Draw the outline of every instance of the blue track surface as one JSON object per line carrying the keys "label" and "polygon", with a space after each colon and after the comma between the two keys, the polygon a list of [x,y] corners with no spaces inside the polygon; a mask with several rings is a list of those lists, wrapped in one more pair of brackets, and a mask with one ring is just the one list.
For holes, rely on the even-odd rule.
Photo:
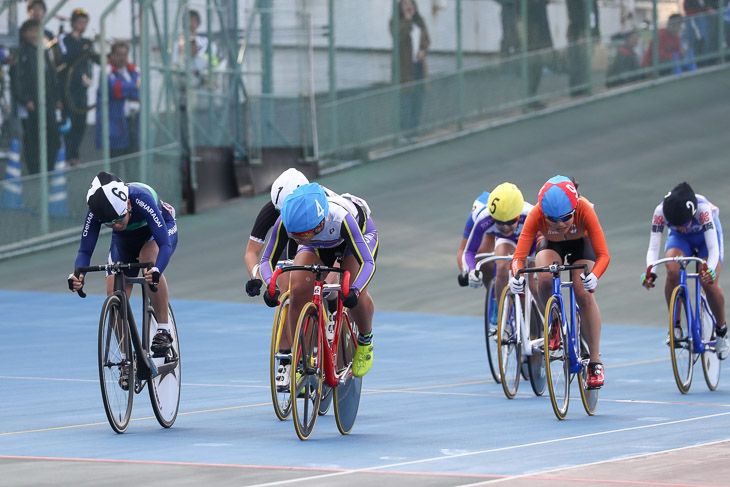
{"label": "blue track surface", "polygon": [[310,441],[298,441],[291,421],[277,421],[269,401],[268,350],[273,311],[259,304],[233,304],[193,301],[172,301],[179,327],[183,366],[183,385],[180,414],[172,429],[161,430],[153,416],[146,391],[136,397],[132,423],[125,435],[115,435],[106,422],[99,391],[96,360],[96,332],[102,296],[92,296],[83,301],[72,295],[1,291],[0,363],[0,456],[106,459],[204,464],[411,472],[484,476],[516,476],[730,439],[730,379],[723,377],[718,391],[709,393],[698,366],[690,394],[681,396],[674,383],[663,328],[604,325],[602,345],[608,384],[602,389],[597,415],[587,417],[574,387],[567,421],[556,420],[547,397],[535,398],[528,383],[522,382],[516,400],[506,400],[499,385],[490,380],[483,343],[482,320],[473,318],[378,312],[375,319],[376,351],[374,368],[364,379],[360,413],[350,436],[340,437],[331,413],[320,418]]}

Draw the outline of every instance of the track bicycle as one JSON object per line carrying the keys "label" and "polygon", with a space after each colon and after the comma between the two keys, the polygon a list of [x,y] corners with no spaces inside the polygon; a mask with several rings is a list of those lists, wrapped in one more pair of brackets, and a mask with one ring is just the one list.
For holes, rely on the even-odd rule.
{"label": "track bicycle", "polygon": [[[537,303],[533,296],[528,278],[526,283],[524,296],[513,294],[507,285],[502,292],[499,303],[499,315],[496,335],[500,374],[502,379],[501,383],[506,397],[510,399],[514,398],[517,392],[521,376],[526,367],[533,392],[539,397],[544,393],[546,382],[545,362],[543,353],[542,316]],[[517,271],[517,277],[525,272],[525,268]]]}
{"label": "track bicycle", "polygon": [[[569,283],[561,281],[560,272],[581,269],[587,273],[587,265],[563,265],[556,262],[548,266],[521,269],[521,273],[535,273],[548,272],[552,274],[552,295],[546,303],[543,325],[543,336],[547,343],[543,343],[543,353],[545,364],[546,380],[553,410],[557,418],[561,420],[566,418],[570,396],[570,385],[574,377],[578,378],[582,403],[587,414],[591,416],[595,414],[598,401],[598,388],[587,387],[588,369],[590,354],[587,344],[582,338],[580,310],[577,304],[572,279]],[[569,308],[567,314],[562,291],[567,287]]]}
{"label": "track bicycle", "polygon": [[[168,305],[168,321],[173,342],[164,357],[153,357],[151,350],[152,339],[157,332],[156,319],[149,298],[149,290],[156,291],[156,283],[148,286],[143,277],[130,278],[124,275],[123,270],[149,269],[154,263],[117,263],[75,268],[74,275],[78,278],[83,272],[110,271],[114,276],[114,291],[103,302],[99,323],[98,346],[98,365],[102,399],[109,424],[116,433],[124,433],[129,425],[135,393],[140,393],[147,384],[153,412],[161,427],[168,428],[172,426],[178,414],[181,385],[181,365],[178,333],[172,308]],[[142,331],[140,336],[126,291],[126,284],[139,284],[142,289]],[[86,294],[81,288],[77,293],[84,299]]]}
{"label": "track bicycle", "polygon": [[[290,301],[290,291],[288,287],[279,298],[280,305],[277,306],[273,323],[270,350],[270,387],[275,414],[279,420],[284,421],[290,416],[292,405],[290,391],[290,387],[277,387],[276,382],[276,376],[282,359],[291,362],[291,353],[284,353],[280,351],[280,343],[284,336],[289,338],[288,343],[292,342],[288,325],[288,313]],[[324,383],[319,408],[319,415],[326,415],[332,403],[332,389]],[[328,327],[327,332],[330,336],[334,327],[333,316],[327,315]],[[277,261],[277,268],[293,265],[293,259]],[[254,268],[254,276],[259,268],[258,263]]]}
{"label": "track bicycle", "polygon": [[[301,440],[307,440],[313,431],[317,419],[320,414],[323,386],[332,387],[332,398],[336,423],[340,434],[349,434],[357,416],[363,380],[352,375],[352,366],[357,346],[357,331],[343,305],[343,298],[349,291],[349,272],[340,268],[317,265],[298,266],[294,265],[276,269],[269,284],[268,292],[274,297],[277,279],[282,272],[305,271],[315,274],[315,279],[312,300],[303,307],[298,320],[292,348],[290,396],[292,400],[292,414],[296,433]],[[334,321],[334,331],[332,341],[327,339],[325,304],[322,297],[328,293],[337,293],[337,308]],[[331,272],[342,274],[341,284],[324,284],[324,274]]]}
{"label": "track bicycle", "polygon": [[[497,333],[497,326],[499,295],[495,288],[495,279],[493,277],[487,286],[487,291],[485,299],[484,325],[486,350],[490,371],[495,382],[500,383],[501,381],[498,359],[496,331]],[[511,256],[495,256],[493,252],[475,254],[476,263],[475,268],[481,270],[482,265],[493,263],[494,270],[493,274],[496,274],[496,261],[501,260],[511,260]]]}
{"label": "track bicycle", "polygon": [[[715,391],[719,383],[721,368],[720,360],[716,352],[716,337],[714,333],[716,320],[711,311],[699,280],[700,267],[706,265],[706,261],[698,257],[676,256],[656,260],[648,266],[646,275],[650,276],[656,266],[676,261],[679,265],[679,282],[672,292],[669,308],[669,331],[668,342],[671,352],[672,367],[676,384],[682,394],[688,393],[692,380],[694,364],[701,355],[702,366],[706,384],[711,391]],[[691,262],[696,262],[696,272],[688,273],[686,267]],[[688,280],[695,280],[694,292],[690,291]],[[692,297],[694,294],[694,306]]]}

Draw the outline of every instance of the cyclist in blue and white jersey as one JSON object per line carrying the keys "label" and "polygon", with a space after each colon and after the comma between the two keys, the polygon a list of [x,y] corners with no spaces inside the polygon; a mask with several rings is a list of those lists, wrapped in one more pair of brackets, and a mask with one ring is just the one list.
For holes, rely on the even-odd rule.
{"label": "cyclist in blue and white jersey", "polygon": [[[107,262],[154,262],[154,267],[144,270],[145,279],[149,285],[160,279],[157,291],[149,294],[157,322],[157,330],[151,348],[155,356],[164,356],[171,346],[172,338],[169,331],[168,314],[168,287],[163,274],[178,243],[178,231],[175,219],[175,208],[159,199],[153,187],[138,182],[126,184],[113,174],[101,171],[93,180],[87,195],[88,210],[83,227],[80,246],[74,267],[88,266],[94,251],[102,224],[113,229]],[[77,278],[72,274],[68,277],[74,291],[80,290],[84,283],[84,274]],[[107,296],[113,293],[114,277],[108,273],[106,281]],[[124,273],[130,277],[136,277],[138,270],[128,270]],[[127,294],[131,293],[131,285],[127,286]]]}
{"label": "cyclist in blue and white jersey", "polygon": [[[463,256],[469,236],[471,233],[475,222],[486,206],[490,193],[485,190],[474,202],[468,215],[460,244],[457,253],[457,264],[460,270],[458,278],[458,282],[460,286],[464,287],[468,285],[468,269],[464,266]],[[490,239],[484,239],[479,248],[478,253],[489,253],[494,251],[494,241]],[[482,272],[483,283],[487,286],[492,277],[491,267],[489,271]]]}
{"label": "cyclist in blue and white jersey", "polygon": [[[499,185],[491,192],[485,210],[480,213],[468,240],[464,254],[464,266],[468,272],[468,279],[470,287],[477,288],[482,285],[482,278],[480,270],[475,268],[476,263],[475,255],[479,250],[483,239],[493,241],[495,255],[505,256],[513,254],[526,218],[534,206],[525,201],[521,192],[517,186],[508,182]],[[510,261],[496,261],[496,274],[495,289],[497,296],[501,295],[503,288],[508,285]]]}
{"label": "cyclist in blue and white jersey", "polygon": [[[664,226],[668,226],[668,235],[665,247],[665,257],[685,256],[696,256],[706,260],[708,266],[700,271],[700,280],[702,288],[705,292],[711,310],[717,321],[716,334],[718,338],[716,348],[719,359],[724,360],[730,352],[730,343],[725,322],[725,299],[719,281],[724,255],[724,244],[718,208],[702,195],[696,194],[688,183],[682,182],[670,191],[655,209],[653,214],[650,241],[646,257],[647,268],[654,261],[658,259]],[[665,296],[668,306],[674,289],[679,284],[679,263],[669,261],[666,266],[667,276],[665,287]],[[656,275],[643,273],[641,277],[641,284],[649,290],[655,286]]]}
{"label": "cyclist in blue and white jersey", "polygon": [[[270,282],[275,265],[290,238],[300,244],[293,265],[311,265],[316,264],[332,266],[340,254],[342,258],[341,268],[350,271],[350,289],[343,301],[359,331],[357,352],[353,362],[353,375],[360,377],[366,374],[372,366],[373,355],[372,326],[374,304],[366,289],[375,272],[375,261],[378,250],[378,234],[370,215],[370,209],[365,201],[352,195],[326,196],[324,189],[314,182],[297,188],[284,200],[280,217],[274,225],[273,233],[263,253],[260,271],[266,286]],[[290,308],[288,313],[290,329],[294,329],[302,308],[311,299],[314,284],[310,274],[295,271],[291,276],[290,289]],[[280,381],[277,374],[277,387],[290,382],[290,364],[282,363],[287,368]],[[274,298],[267,292],[263,293],[266,304],[272,307],[278,306],[278,287]],[[280,353],[288,353],[283,347],[292,346],[282,340]]]}

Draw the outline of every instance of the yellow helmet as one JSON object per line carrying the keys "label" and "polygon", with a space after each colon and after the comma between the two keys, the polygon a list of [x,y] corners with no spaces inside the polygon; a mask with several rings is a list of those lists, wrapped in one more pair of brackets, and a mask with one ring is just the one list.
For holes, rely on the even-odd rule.
{"label": "yellow helmet", "polygon": [[517,186],[509,182],[505,182],[497,186],[490,194],[487,204],[490,214],[495,220],[504,222],[512,220],[518,217],[522,212],[524,204],[524,198]]}

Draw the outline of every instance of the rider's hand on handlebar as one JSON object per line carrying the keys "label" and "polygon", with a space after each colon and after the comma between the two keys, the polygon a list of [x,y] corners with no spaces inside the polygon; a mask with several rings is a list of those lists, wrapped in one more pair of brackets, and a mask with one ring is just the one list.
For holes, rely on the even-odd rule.
{"label": "rider's hand on handlebar", "polygon": [[708,268],[705,264],[699,274],[700,280],[702,284],[707,285],[713,285],[717,277],[715,272],[713,268]]}
{"label": "rider's hand on handlebar", "polygon": [[263,294],[263,298],[267,306],[272,307],[277,307],[280,303],[279,304],[280,289],[276,285],[274,296],[271,296],[267,288]]}
{"label": "rider's hand on handlebar", "polygon": [[161,273],[157,267],[153,267],[143,270],[143,275],[147,284],[151,286],[155,286],[159,284]]}
{"label": "rider's hand on handlebar", "polygon": [[519,278],[515,278],[514,276],[510,275],[509,280],[509,287],[511,292],[516,295],[525,293],[524,292],[525,279],[524,276],[520,275]]}
{"label": "rider's hand on handlebar", "polygon": [[641,282],[642,286],[646,288],[648,290],[654,287],[655,287],[655,282],[657,278],[657,276],[655,273],[651,272],[647,277],[647,273],[642,273],[641,278]]}
{"label": "rider's hand on handlebar", "polygon": [[458,274],[457,279],[459,286],[464,287],[468,286],[469,285],[468,274],[464,272],[462,272]]}
{"label": "rider's hand on handlebar", "polygon": [[77,277],[72,273],[68,276],[68,281],[69,289],[73,292],[77,292],[83,288],[84,274]]}
{"label": "rider's hand on handlebar", "polygon": [[254,297],[260,295],[260,290],[264,282],[260,279],[255,278],[251,278],[250,280],[246,282],[245,288],[246,292],[249,297]]}
{"label": "rider's hand on handlebar", "polygon": [[587,275],[581,272],[580,277],[584,286],[584,289],[592,294],[594,292],[598,282],[598,278],[592,272]]}
{"label": "rider's hand on handlebar", "polygon": [[343,306],[351,309],[357,306],[359,300],[360,292],[356,289],[350,288],[347,296],[343,300]]}
{"label": "rider's hand on handlebar", "polygon": [[481,273],[478,269],[474,269],[469,271],[468,278],[468,282],[470,287],[475,288],[479,288],[482,284]]}

